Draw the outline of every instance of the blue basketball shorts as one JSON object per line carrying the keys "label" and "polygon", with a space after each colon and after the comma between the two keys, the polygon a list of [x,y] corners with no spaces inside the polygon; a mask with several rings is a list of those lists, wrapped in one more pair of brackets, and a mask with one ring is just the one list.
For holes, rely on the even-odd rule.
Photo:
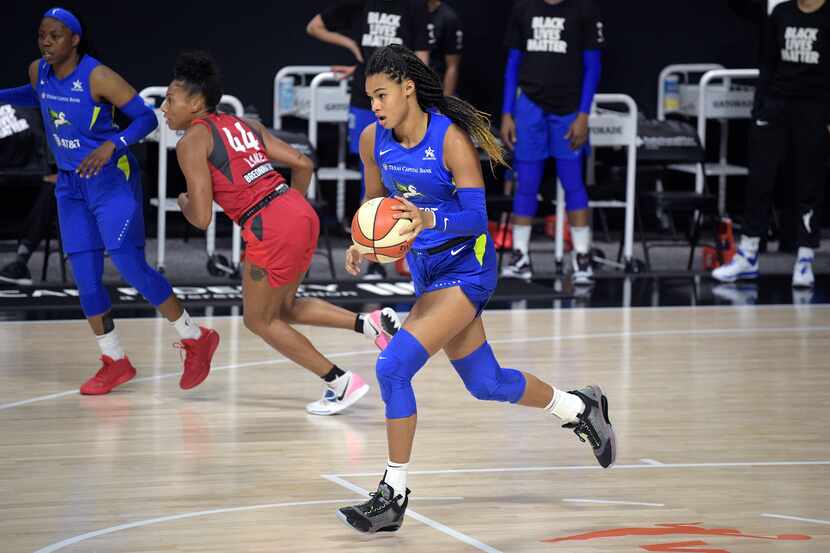
{"label": "blue basketball shorts", "polygon": [[438,253],[431,254],[423,250],[411,250],[406,256],[417,296],[440,289],[456,286],[460,287],[476,309],[478,316],[484,308],[495,290],[498,278],[497,269],[497,256],[489,232]]}
{"label": "blue basketball shorts", "polygon": [[111,251],[126,245],[144,247],[145,233],[143,215],[143,195],[138,164],[131,154],[125,154],[105,166],[98,175],[88,178],[83,178],[73,171],[59,171],[55,191],[57,202],[62,243],[66,254],[105,249]]}
{"label": "blue basketball shorts", "polygon": [[517,98],[514,117],[516,128],[516,141],[514,154],[515,160],[526,161],[534,161],[543,160],[551,157],[564,160],[577,159],[584,153],[588,151],[588,144],[577,150],[572,150],[569,141],[565,136],[578,114],[558,115],[547,113],[524,94],[520,93]]}

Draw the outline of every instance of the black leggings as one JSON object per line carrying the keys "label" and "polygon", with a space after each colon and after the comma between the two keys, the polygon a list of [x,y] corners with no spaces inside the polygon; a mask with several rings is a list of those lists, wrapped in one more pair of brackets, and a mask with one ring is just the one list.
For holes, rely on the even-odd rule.
{"label": "black leggings", "polygon": [[778,171],[788,155],[792,155],[794,173],[785,182],[795,196],[799,215],[798,245],[803,247],[818,248],[820,241],[820,209],[823,202],[828,154],[830,150],[830,106],[807,102],[768,97],[764,99],[749,132],[749,174],[745,218],[745,236],[760,237],[767,233],[772,194]]}

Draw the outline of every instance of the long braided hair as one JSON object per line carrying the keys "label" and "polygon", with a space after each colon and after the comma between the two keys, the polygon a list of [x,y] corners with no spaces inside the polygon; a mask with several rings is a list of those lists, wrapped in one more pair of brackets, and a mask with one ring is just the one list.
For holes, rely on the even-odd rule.
{"label": "long braided hair", "polygon": [[473,141],[482,147],[493,162],[507,166],[504,150],[490,129],[490,115],[480,111],[468,103],[454,96],[444,96],[441,80],[435,71],[421,61],[411,50],[396,44],[392,44],[377,49],[369,60],[366,70],[366,76],[384,74],[400,84],[410,78],[415,84],[417,101],[422,110],[426,112],[430,108],[434,108],[449,118],[469,135]]}

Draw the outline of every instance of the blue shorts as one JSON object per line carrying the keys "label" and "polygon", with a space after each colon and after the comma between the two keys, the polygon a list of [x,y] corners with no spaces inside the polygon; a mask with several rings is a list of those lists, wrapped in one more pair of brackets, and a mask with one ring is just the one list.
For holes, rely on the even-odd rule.
{"label": "blue shorts", "polygon": [[377,119],[371,110],[350,106],[349,111],[349,152],[353,154],[359,154],[360,136],[363,130],[371,124],[377,121]]}
{"label": "blue shorts", "polygon": [[107,164],[98,175],[90,178],[83,178],[73,171],[59,171],[55,192],[57,202],[62,243],[66,254],[105,249],[111,252],[125,245],[144,246],[145,234],[143,215],[143,196],[138,165],[130,153],[119,157],[116,162]]}
{"label": "blue shorts", "polygon": [[516,125],[516,140],[514,158],[520,161],[538,161],[552,157],[565,160],[578,159],[583,153],[588,151],[588,144],[575,151],[571,149],[570,141],[564,137],[577,116],[577,112],[563,116],[547,113],[521,92],[516,101],[514,120]]}
{"label": "blue shorts", "polygon": [[416,296],[447,287],[459,286],[475,307],[478,315],[484,308],[495,290],[498,278],[497,269],[497,256],[489,232],[438,253],[430,254],[422,250],[411,250],[407,255],[407,260],[412,277]]}

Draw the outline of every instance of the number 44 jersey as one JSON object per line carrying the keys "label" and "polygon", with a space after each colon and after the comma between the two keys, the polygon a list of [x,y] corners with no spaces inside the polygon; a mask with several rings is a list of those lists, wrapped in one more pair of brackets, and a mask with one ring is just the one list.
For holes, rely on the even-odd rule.
{"label": "number 44 jersey", "polygon": [[242,119],[232,115],[215,113],[195,121],[194,124],[201,124],[208,128],[213,138],[213,149],[208,159],[212,178],[214,199],[231,219],[237,223],[245,211],[285,181],[284,177],[274,169],[266,153],[262,137]]}

